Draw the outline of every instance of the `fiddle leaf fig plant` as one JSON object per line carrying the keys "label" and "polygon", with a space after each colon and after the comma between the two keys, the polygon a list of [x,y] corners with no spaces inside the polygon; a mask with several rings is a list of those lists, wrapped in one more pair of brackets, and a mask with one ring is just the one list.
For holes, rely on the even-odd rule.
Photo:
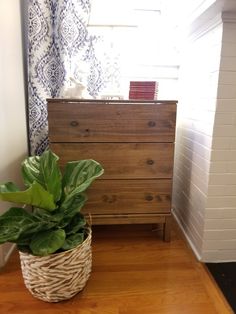
{"label": "fiddle leaf fig plant", "polygon": [[[13,182],[8,182],[4,184],[0,184],[0,200],[21,204],[25,204],[21,207],[11,207],[5,213],[0,216],[0,244],[7,242],[12,242],[17,244],[19,249],[23,250],[35,255],[44,256],[58,252],[72,249],[83,242],[86,236],[86,221],[84,216],[80,211],[86,201],[86,196],[84,192],[96,178],[102,175],[104,171],[101,165],[97,162],[91,159],[68,162],[65,167],[63,177],[58,164],[59,157],[50,150],[46,150],[41,156],[34,156],[26,158],[22,164],[21,171],[26,190],[22,192]],[[33,205],[33,212],[29,212],[25,209],[25,205]]]}

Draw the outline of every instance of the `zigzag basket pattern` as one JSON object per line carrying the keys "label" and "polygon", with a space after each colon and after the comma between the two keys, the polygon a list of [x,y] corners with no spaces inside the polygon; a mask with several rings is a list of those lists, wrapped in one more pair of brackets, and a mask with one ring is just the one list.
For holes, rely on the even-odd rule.
{"label": "zigzag basket pattern", "polygon": [[23,252],[19,252],[21,264],[22,273],[25,285],[34,297],[49,302],[57,302],[71,298],[84,288],[91,272],[92,262],[91,239],[91,229],[89,229],[87,238],[82,244],[73,249],[61,253],[53,254],[46,256],[36,256]]}

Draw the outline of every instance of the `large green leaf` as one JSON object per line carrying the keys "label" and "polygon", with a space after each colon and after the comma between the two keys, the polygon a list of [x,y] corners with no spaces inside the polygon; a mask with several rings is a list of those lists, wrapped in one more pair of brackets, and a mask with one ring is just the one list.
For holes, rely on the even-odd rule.
{"label": "large green leaf", "polygon": [[31,156],[33,157],[29,157],[24,160],[21,165],[21,171],[24,182],[27,187],[30,187],[34,181],[38,182],[39,184],[43,186],[43,181],[41,177],[40,170],[40,156]]}
{"label": "large green leaf", "polygon": [[86,198],[85,194],[79,194],[72,197],[67,199],[67,197],[64,201],[58,211],[63,213],[63,218],[59,224],[60,227],[63,228],[70,223],[71,219],[79,212],[85,203],[86,202]]}
{"label": "large green leaf", "polygon": [[73,234],[66,238],[64,243],[62,247],[63,250],[69,250],[75,247],[80,244],[84,241],[84,232],[79,232],[81,233],[77,233]]}
{"label": "large green leaf", "polygon": [[59,167],[57,163],[59,157],[53,153],[49,149],[40,156],[35,156],[27,158],[22,164],[22,174],[24,181],[25,185],[29,187],[33,184],[34,181],[38,182],[46,190],[53,195],[55,203],[59,200],[61,195],[61,173]]}
{"label": "large green leaf", "polygon": [[62,247],[65,241],[65,236],[66,238],[65,231],[62,229],[58,229],[56,230],[52,230],[41,232],[38,233],[34,235],[30,244],[30,248],[32,251],[34,255],[45,256],[51,254],[55,252]]}
{"label": "large green leaf", "polygon": [[4,192],[4,189],[7,190],[7,186],[2,185],[2,187],[0,193],[0,200],[18,203],[21,203],[29,205],[35,206],[49,210],[54,210],[56,207],[55,202],[54,204],[53,196],[42,187],[39,183],[35,182],[33,182],[33,183],[28,190],[22,191]]}
{"label": "large green leaf", "polygon": [[84,216],[80,213],[77,213],[71,220],[69,224],[68,224],[64,230],[65,230],[67,236],[77,233],[79,230],[84,228],[86,224],[86,220]]}
{"label": "large green leaf", "polygon": [[29,243],[29,240],[31,240],[33,233],[37,232],[50,229],[56,226],[58,223],[56,222],[45,220],[40,219],[31,213],[27,212],[24,208],[12,207],[6,212],[0,216],[0,243],[9,242],[15,242],[19,244],[24,244]]}
{"label": "large green leaf", "polygon": [[12,207],[6,212],[2,215],[0,217],[0,243],[3,243],[8,241],[13,242],[14,242],[18,239],[20,235],[27,232],[27,230],[31,230],[37,226],[39,222],[37,218],[36,218],[31,214],[22,208]]}
{"label": "large green leaf", "polygon": [[78,161],[68,162],[65,168],[65,171],[62,182],[63,192],[64,193],[63,197],[68,199],[73,197],[78,194],[86,190],[88,187],[95,179],[103,174],[104,170],[99,163],[95,161],[90,159],[91,160],[82,160]]}
{"label": "large green leaf", "polygon": [[33,212],[35,217],[36,217],[44,221],[53,222],[59,223],[63,218],[64,217],[64,213],[60,211],[59,210],[58,208],[53,211],[43,210],[45,209],[39,208],[34,208]]}

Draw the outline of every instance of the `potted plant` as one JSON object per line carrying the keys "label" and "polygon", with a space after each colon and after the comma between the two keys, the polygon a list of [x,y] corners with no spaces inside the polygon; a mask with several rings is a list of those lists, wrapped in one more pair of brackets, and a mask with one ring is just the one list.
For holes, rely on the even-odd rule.
{"label": "potted plant", "polygon": [[[0,244],[7,242],[16,243],[19,250],[23,277],[26,286],[35,297],[50,302],[56,302],[70,298],[83,289],[89,277],[91,269],[91,229],[83,215],[80,211],[87,200],[84,192],[93,181],[103,173],[103,169],[100,164],[93,160],[84,160],[68,162],[65,167],[63,177],[58,165],[58,156],[48,149],[40,156],[35,156],[27,158],[23,161],[21,170],[24,183],[28,189],[21,191],[14,183],[10,182],[0,185],[0,200],[24,204],[22,207],[12,207],[0,216]],[[34,206],[32,212],[25,210],[26,205]]]}

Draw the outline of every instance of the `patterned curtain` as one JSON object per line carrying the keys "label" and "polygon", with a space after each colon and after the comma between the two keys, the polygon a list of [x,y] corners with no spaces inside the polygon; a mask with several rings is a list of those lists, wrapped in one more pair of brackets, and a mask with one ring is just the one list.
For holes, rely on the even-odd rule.
{"label": "patterned curtain", "polygon": [[69,83],[71,77],[77,80],[81,74],[81,70],[85,63],[88,67],[87,84],[87,90],[92,97],[95,97],[103,87],[104,82],[101,63],[96,56],[96,44],[98,38],[89,34],[87,27],[91,5],[91,0],[29,0],[28,5],[28,78],[29,100],[29,135],[32,155],[41,154],[48,146],[47,106],[46,101],[47,98],[62,96],[62,91]]}

